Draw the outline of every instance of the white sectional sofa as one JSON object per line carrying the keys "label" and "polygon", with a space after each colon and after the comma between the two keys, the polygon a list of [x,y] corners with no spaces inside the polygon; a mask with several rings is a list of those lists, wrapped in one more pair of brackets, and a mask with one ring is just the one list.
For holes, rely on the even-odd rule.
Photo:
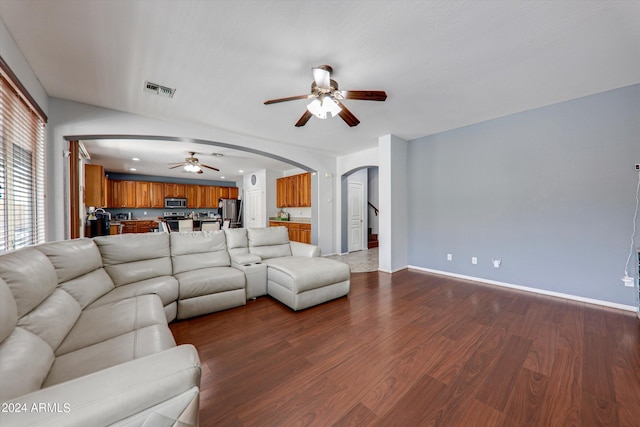
{"label": "white sectional sofa", "polygon": [[320,258],[318,247],[289,241],[286,227],[264,229],[234,229],[210,232],[137,234],[78,239],[44,244],[0,255],[0,403],[0,425],[85,426],[119,425],[124,426],[190,426],[198,424],[200,365],[196,349],[190,345],[176,346],[167,322],[217,311],[245,304],[247,299],[269,294],[296,311],[349,294],[349,272],[348,265]]}

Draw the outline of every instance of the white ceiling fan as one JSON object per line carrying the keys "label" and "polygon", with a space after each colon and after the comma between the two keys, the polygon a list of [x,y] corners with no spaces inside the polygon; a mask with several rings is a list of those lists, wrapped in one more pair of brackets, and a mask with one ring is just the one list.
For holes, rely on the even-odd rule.
{"label": "white ceiling fan", "polygon": [[190,156],[186,158],[183,162],[175,163],[168,163],[171,167],[168,169],[173,169],[181,167],[187,172],[194,173],[202,174],[203,172],[202,168],[210,169],[215,171],[219,171],[219,169],[212,166],[200,163],[198,158],[194,157],[196,153],[194,152],[189,152]]}

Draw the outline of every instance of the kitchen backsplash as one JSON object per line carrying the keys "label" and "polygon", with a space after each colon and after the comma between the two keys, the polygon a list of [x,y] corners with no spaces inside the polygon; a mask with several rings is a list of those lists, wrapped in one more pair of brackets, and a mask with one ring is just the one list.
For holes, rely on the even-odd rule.
{"label": "kitchen backsplash", "polygon": [[171,211],[175,211],[184,212],[186,216],[192,212],[199,213],[207,213],[209,212],[218,213],[218,209],[149,209],[146,208],[142,209],[132,209],[106,209],[106,211],[111,213],[111,217],[114,218],[116,214],[126,214],[131,211],[133,219],[148,218],[153,218],[162,217],[164,214],[164,212]]}

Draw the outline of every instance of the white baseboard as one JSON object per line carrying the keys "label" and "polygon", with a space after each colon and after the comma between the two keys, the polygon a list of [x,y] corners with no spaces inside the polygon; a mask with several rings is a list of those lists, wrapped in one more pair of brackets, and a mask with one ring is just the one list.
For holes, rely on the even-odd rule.
{"label": "white baseboard", "polygon": [[378,271],[386,273],[391,273],[389,274],[395,273],[399,271],[404,270],[408,268],[412,268],[409,266],[405,266],[392,270],[388,270],[380,268],[378,268]]}
{"label": "white baseboard", "polygon": [[572,300],[619,309],[633,312],[637,312],[637,308],[633,306],[604,301],[551,291],[535,288],[491,280],[469,276],[443,271],[409,265],[407,268],[462,279],[469,280],[492,285],[509,288],[545,295],[557,297]]}

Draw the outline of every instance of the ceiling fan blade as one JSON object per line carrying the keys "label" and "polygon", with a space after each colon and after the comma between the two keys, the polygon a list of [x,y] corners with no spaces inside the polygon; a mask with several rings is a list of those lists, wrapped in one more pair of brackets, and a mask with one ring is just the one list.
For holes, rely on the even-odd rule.
{"label": "ceiling fan blade", "polygon": [[341,92],[344,99],[362,100],[375,101],[385,101],[387,97],[386,91],[377,91],[373,90],[365,91],[351,91],[343,90]]}
{"label": "ceiling fan blade", "polygon": [[302,95],[283,98],[277,99],[268,100],[264,102],[264,105],[268,105],[276,103],[284,102],[302,99],[306,99],[310,98],[314,96],[313,94],[309,94],[307,95]]}
{"label": "ceiling fan blade", "polygon": [[348,110],[346,106],[339,101],[334,99],[337,104],[341,107],[341,111],[337,114],[351,127],[357,126],[360,122],[358,118],[349,110]]}
{"label": "ceiling fan blade", "polygon": [[321,65],[323,66],[316,67],[312,69],[313,73],[313,77],[316,85],[318,88],[329,89],[331,85],[331,81],[330,76],[332,70],[330,66],[326,65]]}
{"label": "ceiling fan blade", "polygon": [[183,164],[178,164],[180,165],[173,166],[168,169],[173,169],[178,168],[183,166]]}
{"label": "ceiling fan blade", "polygon": [[313,114],[307,110],[306,109],[303,115],[302,115],[300,119],[296,122],[295,127],[301,127],[305,125],[312,116]]}
{"label": "ceiling fan blade", "polygon": [[212,170],[218,171],[220,170],[216,168],[205,164],[200,163],[199,165],[200,167],[204,167]]}

